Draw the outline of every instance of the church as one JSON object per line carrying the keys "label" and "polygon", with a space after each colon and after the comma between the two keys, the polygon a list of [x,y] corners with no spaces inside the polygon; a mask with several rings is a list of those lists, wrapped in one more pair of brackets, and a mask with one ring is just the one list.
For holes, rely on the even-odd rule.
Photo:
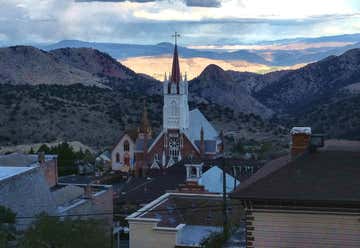
{"label": "church", "polygon": [[190,159],[209,159],[213,158],[221,151],[222,141],[217,131],[201,112],[199,109],[189,110],[188,98],[189,94],[186,74],[183,76],[180,71],[180,65],[177,45],[175,39],[175,44],[172,65],[172,69],[168,79],[165,74],[165,77],[163,84],[163,124],[161,132],[156,136],[153,135],[148,119],[145,103],[140,127],[138,128],[137,132],[125,132],[113,149],[111,153],[112,170],[127,172],[134,171],[142,173],[149,169],[164,169],[171,166],[185,158]]}

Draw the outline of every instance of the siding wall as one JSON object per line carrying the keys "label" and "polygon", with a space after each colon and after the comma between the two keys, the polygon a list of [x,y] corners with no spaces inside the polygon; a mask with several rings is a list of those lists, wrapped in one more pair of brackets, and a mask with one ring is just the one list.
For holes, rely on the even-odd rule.
{"label": "siding wall", "polygon": [[283,212],[269,211],[263,212],[259,211],[247,212],[247,233],[248,247],[265,247],[269,248],[274,247],[315,247],[319,248],[324,247],[335,247],[350,248],[360,247],[360,215],[350,215],[345,213],[341,214],[319,213],[302,213],[294,211]]}
{"label": "siding wall", "polygon": [[174,248],[176,244],[176,239],[177,231],[170,231],[156,230],[152,229],[156,226],[156,223],[148,222],[129,222],[130,234],[129,240],[130,242],[130,248]]}

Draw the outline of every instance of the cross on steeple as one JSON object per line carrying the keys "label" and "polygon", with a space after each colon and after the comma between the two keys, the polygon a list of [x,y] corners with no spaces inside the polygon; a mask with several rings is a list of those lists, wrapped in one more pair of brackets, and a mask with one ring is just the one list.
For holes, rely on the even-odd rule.
{"label": "cross on steeple", "polygon": [[174,37],[175,43],[176,46],[177,44],[177,38],[181,37],[180,36],[180,34],[176,32],[175,31],[174,35],[171,36]]}

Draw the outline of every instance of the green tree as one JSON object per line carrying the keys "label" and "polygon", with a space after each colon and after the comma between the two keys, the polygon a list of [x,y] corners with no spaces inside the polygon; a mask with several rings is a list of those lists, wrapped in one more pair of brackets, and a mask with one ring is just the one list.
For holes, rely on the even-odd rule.
{"label": "green tree", "polygon": [[40,146],[37,152],[37,153],[42,152],[46,153],[44,154],[49,154],[50,152],[50,148],[45,144],[44,144]]}
{"label": "green tree", "polygon": [[45,215],[40,215],[29,229],[25,233],[23,238],[20,242],[20,248],[48,248],[46,247],[55,248],[74,248],[85,247],[87,248],[110,247],[110,233],[106,231],[106,224],[97,220],[84,220],[67,218],[63,221],[56,217],[52,217]]}
{"label": "green tree", "polygon": [[35,152],[32,146],[30,150],[29,149],[29,154],[35,154]]}
{"label": "green tree", "polygon": [[15,226],[16,214],[11,211],[10,209],[3,206],[0,206],[0,247],[7,247],[8,241],[15,239]]}

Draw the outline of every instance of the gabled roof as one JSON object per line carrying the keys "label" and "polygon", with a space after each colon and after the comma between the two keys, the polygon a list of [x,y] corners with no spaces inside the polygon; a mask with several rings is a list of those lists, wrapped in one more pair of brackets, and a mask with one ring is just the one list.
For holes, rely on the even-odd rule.
{"label": "gabled roof", "polygon": [[360,205],[360,152],[338,151],[319,151],[321,152],[308,153],[291,162],[284,166],[279,166],[279,169],[251,184],[244,188],[240,187],[231,196],[235,198],[253,200],[294,201],[309,202],[355,203]]}
{"label": "gabled roof", "polygon": [[203,127],[204,135],[204,140],[217,140],[219,135],[218,134],[218,133],[212,125],[201,112],[200,110],[196,108],[190,111],[189,114],[190,128],[189,126],[188,136],[192,141],[193,142],[196,140],[200,140],[200,133],[201,127]]}
{"label": "gabled roof", "polygon": [[0,166],[15,166],[22,167],[31,166],[35,165],[38,161],[38,156],[36,155],[30,154],[12,153],[13,154],[1,155],[0,156]]}
{"label": "gabled roof", "polygon": [[[222,183],[223,171],[217,166],[213,166],[206,171],[202,174],[200,179],[199,180],[199,184],[204,186],[206,190],[212,193],[222,193],[223,191],[223,181]],[[226,192],[231,192],[234,190],[234,186],[237,186],[240,182],[237,180],[232,176],[230,174],[226,173]]]}

